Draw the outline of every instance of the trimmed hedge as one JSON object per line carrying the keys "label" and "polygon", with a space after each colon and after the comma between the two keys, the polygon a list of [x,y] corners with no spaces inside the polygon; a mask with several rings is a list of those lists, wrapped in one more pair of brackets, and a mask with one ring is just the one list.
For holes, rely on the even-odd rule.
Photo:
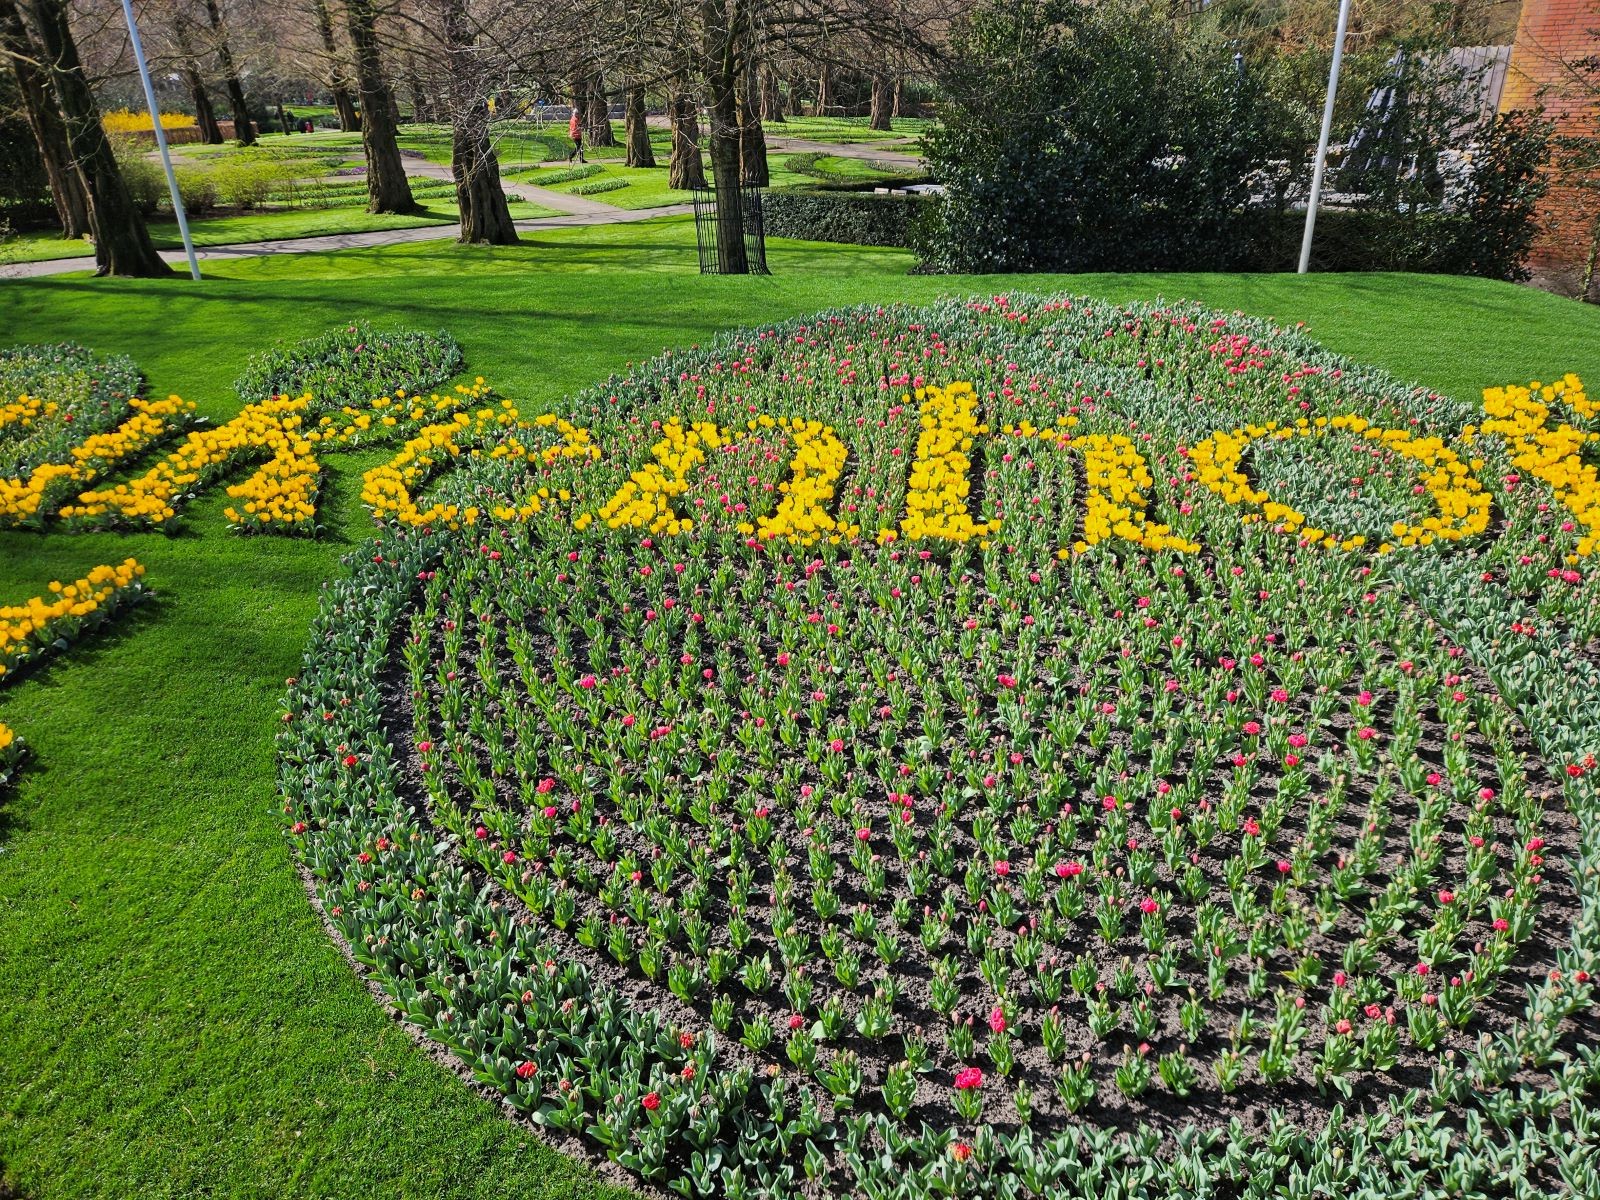
{"label": "trimmed hedge", "polygon": [[811,241],[827,241],[870,246],[905,247],[911,246],[911,224],[928,201],[921,195],[894,196],[852,191],[767,191],[763,197],[764,228],[767,235]]}

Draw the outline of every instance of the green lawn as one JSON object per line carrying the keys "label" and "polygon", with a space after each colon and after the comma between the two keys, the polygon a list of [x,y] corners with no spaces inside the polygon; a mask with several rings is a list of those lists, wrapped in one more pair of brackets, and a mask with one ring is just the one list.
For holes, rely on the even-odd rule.
{"label": "green lawn", "polygon": [[[451,223],[459,218],[455,202],[430,195],[415,214],[370,214],[354,203],[328,208],[269,210],[244,215],[193,219],[190,223],[191,237],[198,248],[269,240],[399,229]],[[0,261],[27,262],[93,256],[92,243],[67,241],[47,233],[26,233],[0,250]],[[158,250],[180,250],[183,246],[175,220],[156,220],[148,225],[152,239]],[[553,210],[527,202],[513,201],[509,209],[516,220],[532,219],[553,215]]]}
{"label": "green lawn", "polygon": [[[0,695],[0,716],[30,741],[36,755],[0,814],[0,1186],[27,1197],[586,1197],[612,1194],[586,1169],[555,1154],[415,1049],[347,969],[307,904],[274,815],[272,744],[283,680],[296,671],[320,586],[364,535],[358,473],[388,452],[333,457],[323,501],[330,534],[320,541],[232,537],[224,528],[220,490],[194,504],[177,535],[0,535],[0,601],[33,595],[45,582],[133,554],[147,564],[156,603]],[[1503,284],[1400,276],[1113,276],[1019,279],[910,277],[903,252],[773,242],[771,278],[703,278],[695,274],[692,227],[683,219],[543,234],[511,249],[431,243],[358,253],[208,263],[207,281],[0,281],[0,341],[73,339],[138,360],[157,395],[177,390],[218,420],[238,409],[229,386],[250,353],[276,338],[316,334],[351,317],[450,329],[462,341],[470,366],[511,397],[545,403],[663,347],[703,341],[717,330],[859,301],[915,300],[1014,287],[1073,289],[1107,297],[1189,297],[1309,326],[1329,346],[1470,401],[1484,385],[1576,371],[1600,379],[1600,311]]]}
{"label": "green lawn", "polygon": [[[629,168],[617,162],[590,158],[596,172],[581,180],[551,183],[550,178],[558,179],[570,168],[563,166],[506,172],[507,180],[532,184],[568,194],[584,194],[580,189],[607,179],[622,179],[627,186],[594,194],[586,198],[624,209],[637,210],[690,202],[691,192],[668,187],[667,151],[665,147],[656,147],[659,166],[652,168]],[[770,188],[812,187],[821,179],[861,182],[890,178],[904,173],[862,160],[828,155],[811,164],[815,173],[805,173],[791,169],[789,160],[803,156],[774,153],[769,156]],[[710,163],[706,160],[707,176],[711,178]]]}
{"label": "green lawn", "polygon": [[789,137],[827,144],[867,143],[920,137],[933,122],[926,118],[899,118],[892,121],[892,130],[887,132],[872,130],[867,117],[820,117],[801,116],[789,118],[783,123],[771,122],[764,126],[770,137]]}

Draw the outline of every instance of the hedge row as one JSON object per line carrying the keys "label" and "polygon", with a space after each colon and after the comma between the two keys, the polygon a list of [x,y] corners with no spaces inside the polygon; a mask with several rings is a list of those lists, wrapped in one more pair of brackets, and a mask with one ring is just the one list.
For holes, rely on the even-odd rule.
{"label": "hedge row", "polygon": [[[1400,271],[1451,274],[1474,274],[1470,222],[1463,216],[1434,214],[1412,217],[1402,214],[1330,210],[1319,213],[1313,256],[1313,268],[1324,271]],[[914,225],[919,215],[937,201],[922,195],[884,196],[860,191],[769,191],[764,198],[765,230],[770,235],[806,240],[893,247],[915,246]],[[1256,214],[1229,261],[1209,264],[1217,270],[1278,271],[1293,269],[1298,255],[1304,214],[1293,212]],[[1149,262],[1131,265],[1129,269],[1159,270],[1176,264]]]}
{"label": "hedge row", "polygon": [[763,198],[764,231],[769,235],[812,241],[827,241],[872,246],[903,247],[910,246],[910,223],[925,202],[922,196],[897,196],[845,191],[768,191]]}

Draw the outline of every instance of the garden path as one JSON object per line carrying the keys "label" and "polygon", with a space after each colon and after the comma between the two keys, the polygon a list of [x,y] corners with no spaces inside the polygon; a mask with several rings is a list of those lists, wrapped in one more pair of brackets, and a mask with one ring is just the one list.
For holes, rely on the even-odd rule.
{"label": "garden path", "polygon": [[[452,238],[460,235],[457,222],[410,228],[270,240],[195,248],[200,261],[269,255],[331,252]],[[624,210],[600,202],[523,183],[504,181],[503,186],[508,196],[555,210],[556,215],[515,222],[520,233],[576,226],[620,223],[691,212],[692,205],[680,204],[640,210]],[[93,256],[0,265],[0,279],[40,277],[95,269]],[[407,159],[408,176],[450,179],[449,167]],[[180,267],[186,260],[182,250],[161,252],[164,260]]]}
{"label": "garden path", "polygon": [[[269,255],[331,252],[458,237],[459,225],[453,222],[412,228],[279,239],[196,248],[196,256],[200,261]],[[625,210],[591,199],[520,182],[502,181],[507,196],[554,210],[557,215],[515,222],[519,231],[528,232],[571,226],[620,223],[691,212],[692,205],[678,204],[649,209]],[[921,164],[917,155],[894,147],[911,145],[915,142],[823,144],[776,134],[768,136],[768,152],[789,153],[815,152],[912,168]],[[95,269],[92,255],[72,258],[0,265],[0,279],[41,277]],[[405,163],[408,176],[450,180],[450,167],[409,157]],[[163,251],[162,258],[175,266],[184,264],[182,251]]]}

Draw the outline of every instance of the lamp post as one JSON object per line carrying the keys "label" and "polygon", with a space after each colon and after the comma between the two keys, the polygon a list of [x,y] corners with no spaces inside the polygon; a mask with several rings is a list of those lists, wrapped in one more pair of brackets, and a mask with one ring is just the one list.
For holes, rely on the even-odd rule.
{"label": "lamp post", "polygon": [[130,38],[130,43],[139,71],[156,141],[167,179],[172,203],[187,257],[192,278],[198,282],[201,278],[182,200],[174,172],[157,101],[138,31],[130,0],[122,0],[122,6]]}
{"label": "lamp post", "polygon": [[1351,5],[1351,0],[1341,0],[1328,87],[1323,113],[1297,273],[1308,273],[1316,219],[1324,178],[1336,96]]}

